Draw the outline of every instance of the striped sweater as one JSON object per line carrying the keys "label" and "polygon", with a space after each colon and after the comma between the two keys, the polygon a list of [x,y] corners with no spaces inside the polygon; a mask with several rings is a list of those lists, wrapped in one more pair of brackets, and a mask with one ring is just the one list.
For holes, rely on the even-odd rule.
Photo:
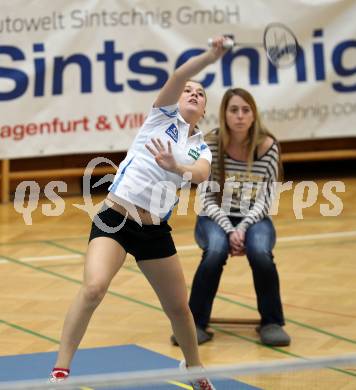
{"label": "striped sweater", "polygon": [[[204,215],[208,216],[223,228],[226,233],[230,233],[237,228],[245,231],[253,224],[261,220],[268,215],[273,199],[275,185],[278,175],[278,168],[279,152],[277,144],[274,142],[267,152],[262,156],[255,159],[249,173],[247,171],[248,163],[236,160],[225,154],[225,183],[222,204],[218,204],[219,181],[218,168],[218,149],[217,136],[215,140],[206,140],[212,153],[212,169],[209,181],[202,184],[199,189],[202,211],[199,215]],[[243,218],[235,228],[227,216]]]}

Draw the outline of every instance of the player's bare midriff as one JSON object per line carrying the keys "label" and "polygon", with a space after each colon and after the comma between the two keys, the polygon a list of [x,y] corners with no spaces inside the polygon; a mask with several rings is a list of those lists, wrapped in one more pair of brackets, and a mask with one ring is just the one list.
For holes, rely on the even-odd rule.
{"label": "player's bare midriff", "polygon": [[[106,198],[105,202],[109,207],[118,212],[122,215],[127,217],[129,219],[137,222],[137,215],[138,215],[143,225],[148,225],[157,224],[157,221],[159,221],[159,217],[152,215],[149,211],[130,203],[124,206],[118,203],[114,196],[110,192]],[[136,215],[130,212],[130,210],[136,210]]]}

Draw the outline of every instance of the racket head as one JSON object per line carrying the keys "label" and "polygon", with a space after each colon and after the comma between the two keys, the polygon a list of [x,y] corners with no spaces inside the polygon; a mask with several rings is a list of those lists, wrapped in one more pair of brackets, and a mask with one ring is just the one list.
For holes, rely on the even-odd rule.
{"label": "racket head", "polygon": [[275,67],[280,68],[286,68],[292,66],[296,61],[298,53],[298,43],[297,39],[292,31],[288,27],[281,23],[269,23],[265,29],[263,39],[263,43],[267,56],[269,60]]}

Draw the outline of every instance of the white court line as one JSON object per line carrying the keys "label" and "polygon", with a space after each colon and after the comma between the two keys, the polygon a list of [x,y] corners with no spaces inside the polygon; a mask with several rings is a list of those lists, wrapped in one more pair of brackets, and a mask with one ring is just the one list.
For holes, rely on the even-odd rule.
{"label": "white court line", "polygon": [[[20,261],[27,262],[35,261],[39,262],[43,261],[54,260],[68,259],[79,258],[83,257],[83,255],[77,254],[72,254],[70,255],[58,255],[48,256],[28,257],[23,257],[19,259]],[[0,257],[0,264],[9,263],[9,261],[5,259]]]}
{"label": "white court line", "polygon": [[[348,231],[344,232],[325,233],[309,235],[299,236],[281,237],[277,239],[277,242],[290,242],[297,241],[318,240],[329,239],[333,238],[356,237],[356,231]],[[46,256],[30,257],[25,257],[18,259],[24,262],[39,261],[43,261],[63,259],[68,259],[79,258],[83,256],[79,254],[71,254],[69,255]],[[178,251],[186,251],[190,250],[199,249],[199,247],[195,244],[191,245],[176,246]],[[6,259],[0,257],[0,264],[9,263]]]}
{"label": "white court line", "polygon": [[[309,235],[284,237],[277,238],[277,243],[282,242],[288,242],[310,240],[320,240],[333,238],[350,237],[356,237],[356,231],[348,231],[346,232],[342,232],[326,233]],[[198,249],[198,245],[192,244],[194,245],[176,246],[176,247],[178,251],[184,251]]]}
{"label": "white court line", "polygon": [[18,260],[25,261],[32,261],[37,260],[35,261],[43,260],[41,261],[50,260],[64,259],[71,258],[78,258],[83,257],[83,255],[77,254],[73,254],[69,255],[65,255],[49,256],[29,257],[23,257]]}
{"label": "white court line", "polygon": [[327,233],[316,234],[301,236],[294,236],[277,238],[277,242],[290,242],[294,241],[313,240],[319,240],[333,238],[352,237],[356,237],[356,231],[349,231],[345,232],[341,232]]}

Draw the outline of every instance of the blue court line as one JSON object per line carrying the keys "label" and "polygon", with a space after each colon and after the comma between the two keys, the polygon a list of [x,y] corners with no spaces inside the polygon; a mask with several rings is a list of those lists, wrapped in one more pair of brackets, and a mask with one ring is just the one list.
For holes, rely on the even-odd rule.
{"label": "blue court line", "polygon": [[[148,349],[135,345],[127,345],[95,348],[83,349],[79,349],[74,358],[71,370],[72,374],[82,376],[100,374],[111,374],[121,372],[128,372],[174,368],[178,368],[178,361]],[[42,379],[46,381],[49,373],[55,362],[56,352],[41,353],[5,356],[0,356],[0,382],[11,381]],[[259,388],[231,379],[224,379],[212,380],[219,390],[260,390]],[[158,390],[178,390],[178,388],[190,389],[190,386],[182,382],[175,381],[171,381],[161,385],[144,386],[144,389]],[[130,387],[130,390],[138,390],[140,387]],[[84,389],[91,389],[89,386]]]}

